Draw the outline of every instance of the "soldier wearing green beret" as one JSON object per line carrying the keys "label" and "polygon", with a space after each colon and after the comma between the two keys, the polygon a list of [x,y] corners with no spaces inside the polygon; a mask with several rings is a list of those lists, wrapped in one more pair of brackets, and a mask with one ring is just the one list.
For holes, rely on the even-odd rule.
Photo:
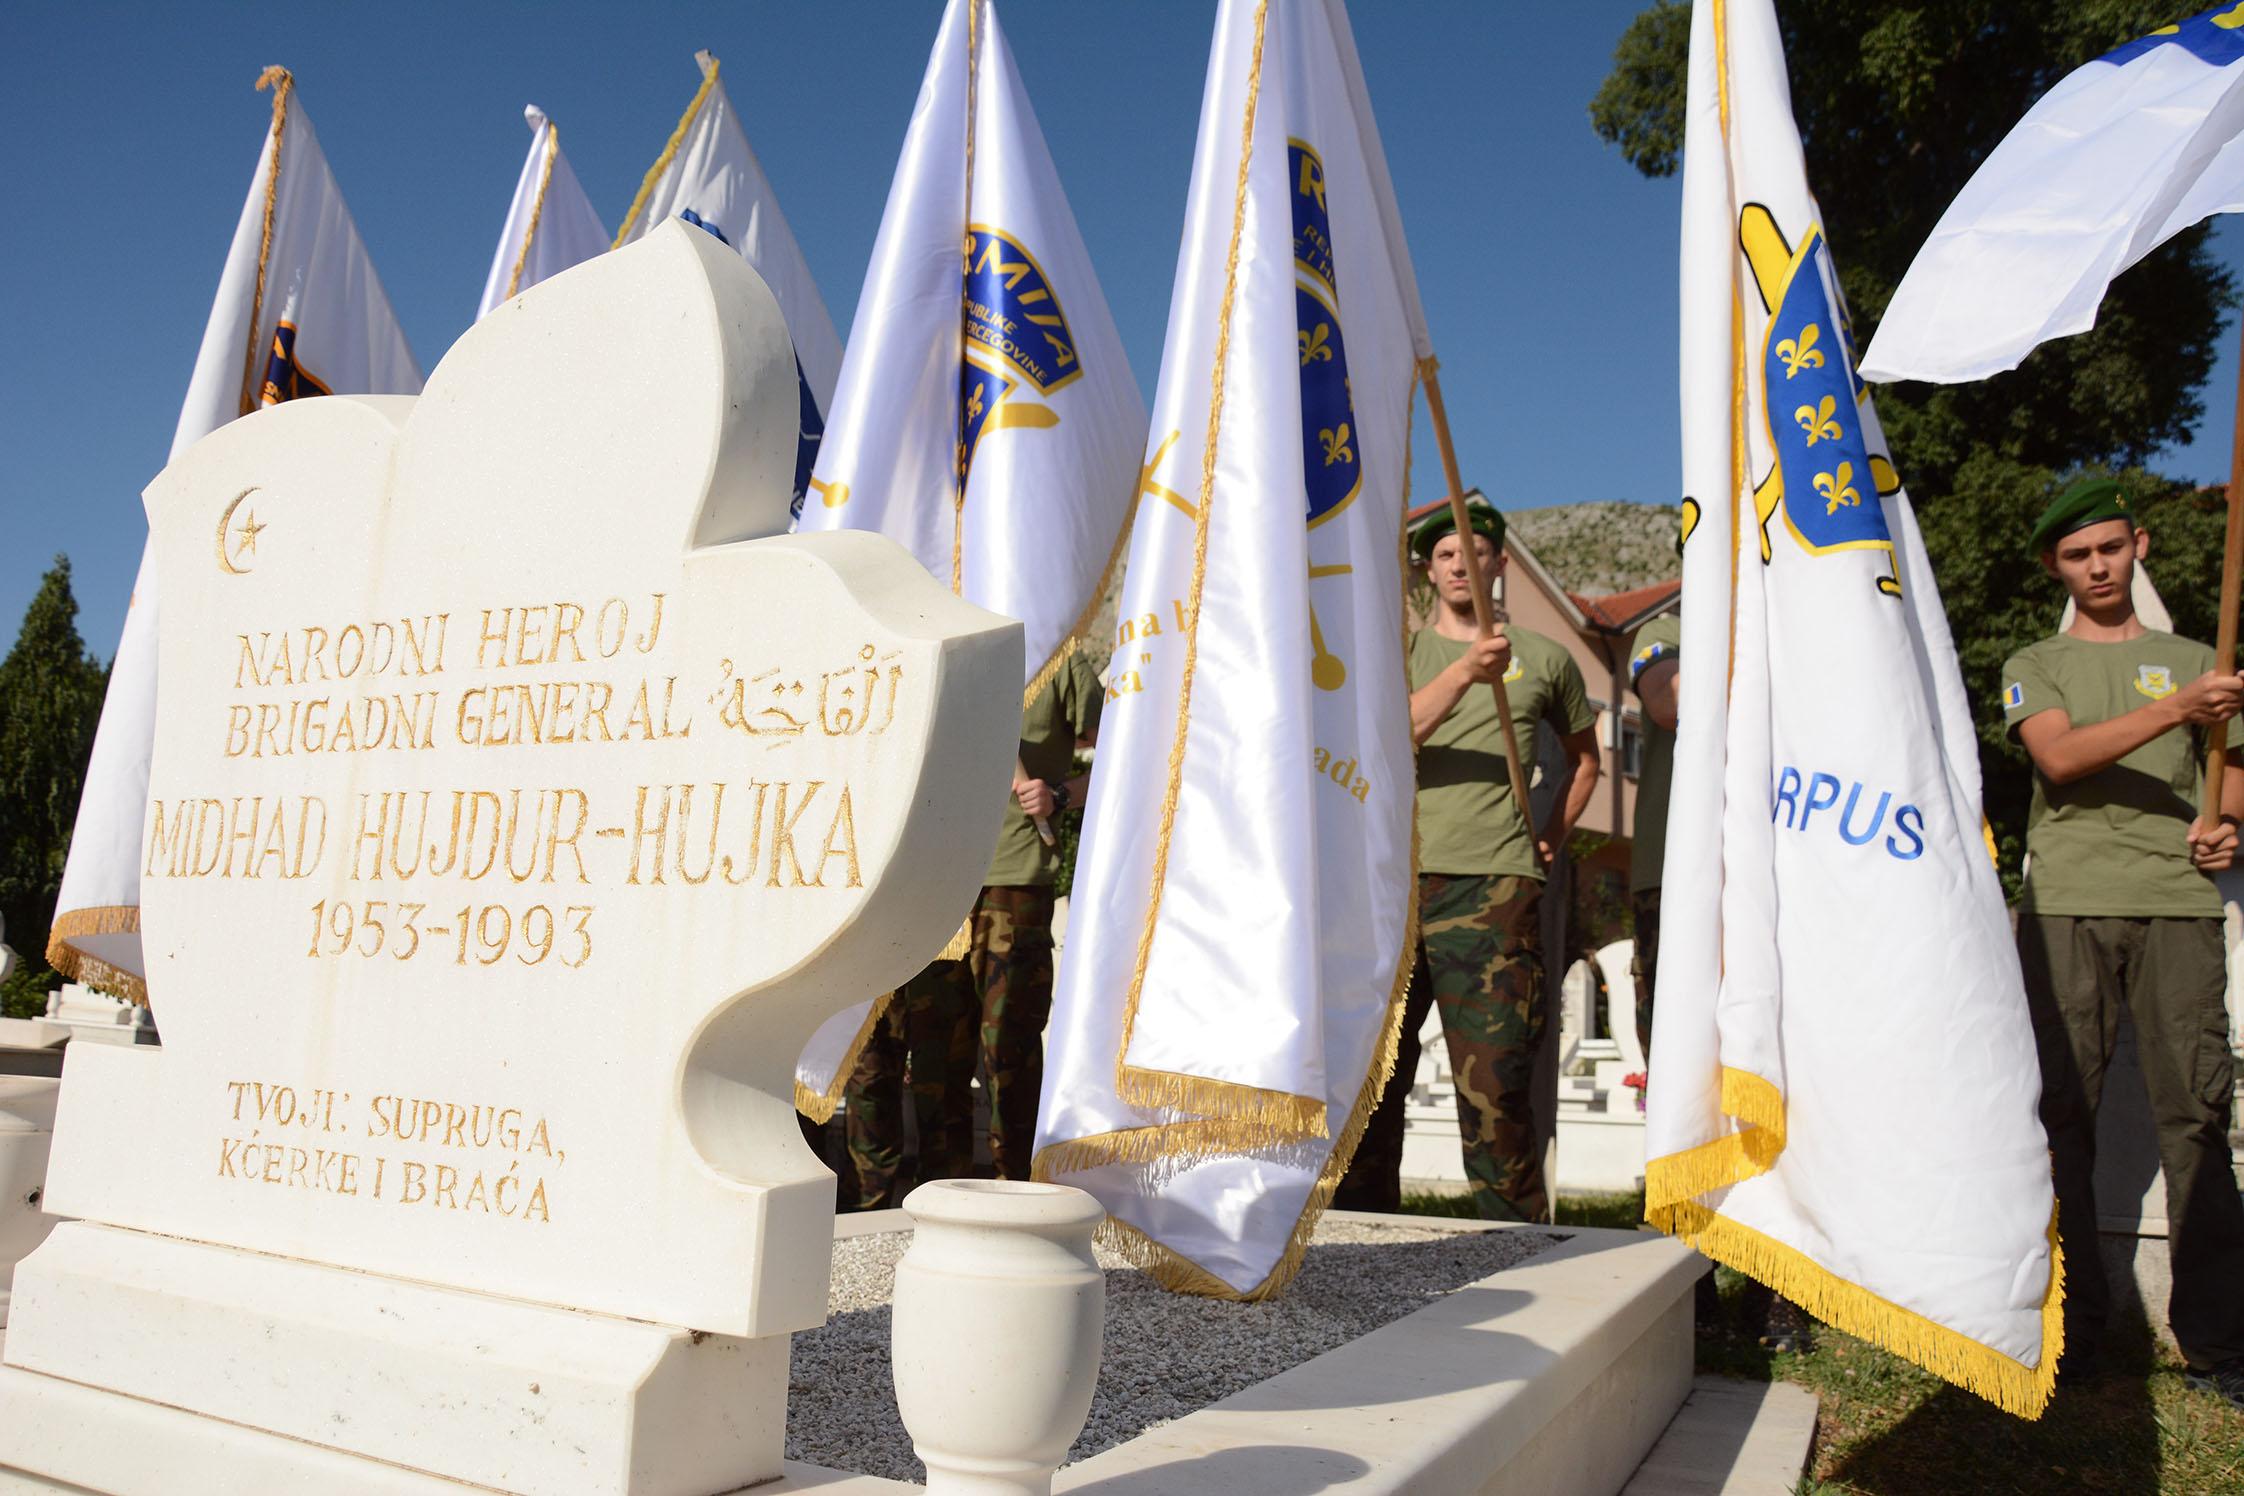
{"label": "soldier wearing green beret", "polygon": [[2012,656],[2003,670],[2005,720],[2034,761],[2035,785],[2028,826],[2029,865],[2018,925],[2019,951],[2041,1060],[2043,1117],[2052,1152],[2066,1270],[2065,1380],[2094,1378],[2109,1305],[2092,1188],[2096,1113],[2123,1005],[2132,1016],[2167,1185],[2173,1284],[2168,1319],[2195,1383],[2244,1408],[2244,1221],[2227,1144],[2234,1082],[2224,999],[2226,969],[2221,902],[2210,876],[2232,865],[2244,803],[2244,770],[2224,772],[2222,813],[2211,826],[2199,819],[2204,751],[2217,736],[2235,765],[2244,676],[2216,673],[2207,646],[2147,628],[2135,614],[2131,582],[2149,542],[2119,484],[2098,478],[2072,485],[2037,522],[2030,542],[2077,609],[2071,627]]}
{"label": "soldier wearing green beret", "polygon": [[[1599,778],[1599,759],[1585,682],[1567,649],[1540,634],[1499,624],[1489,639],[1479,639],[1469,574],[1452,515],[1445,506],[1414,533],[1413,549],[1426,562],[1437,597],[1432,621],[1413,635],[1407,650],[1413,735],[1417,745],[1420,937],[1395,1069],[1333,1203],[1343,1208],[1393,1211],[1398,1206],[1404,1103],[1418,1065],[1418,1032],[1431,1005],[1438,1002],[1455,1084],[1465,1169],[1478,1213],[1487,1218],[1534,1221],[1549,1215],[1530,1085],[1547,1011],[1538,923],[1545,864],[1568,836]],[[1564,744],[1571,772],[1549,823],[1537,829],[1514,799],[1490,682],[1503,679],[1521,753],[1531,753],[1538,723],[1549,722]],[[1503,572],[1504,517],[1484,501],[1469,504],[1468,519],[1484,578]]]}

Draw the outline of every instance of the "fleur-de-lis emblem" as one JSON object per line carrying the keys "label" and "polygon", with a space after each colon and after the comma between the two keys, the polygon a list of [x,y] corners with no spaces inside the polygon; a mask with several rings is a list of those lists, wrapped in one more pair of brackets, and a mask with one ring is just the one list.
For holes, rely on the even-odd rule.
{"label": "fleur-de-lis emblem", "polygon": [[1305,367],[1313,361],[1330,362],[1334,356],[1329,341],[1331,330],[1328,323],[1319,322],[1314,329],[1297,331],[1297,340],[1301,365]]}
{"label": "fleur-de-lis emblem", "polygon": [[1350,425],[1343,421],[1336,429],[1328,428],[1320,430],[1324,465],[1328,467],[1344,461],[1353,463],[1355,456],[1350,445],[1352,433]]}
{"label": "fleur-de-lis emblem", "polygon": [[1820,324],[1811,322],[1802,331],[1797,341],[1790,339],[1781,340],[1776,347],[1777,355],[1785,361],[1787,381],[1804,369],[1822,367],[1826,361],[1824,355],[1817,345],[1820,335]]}
{"label": "fleur-de-lis emblem", "polygon": [[977,384],[970,390],[965,410],[966,417],[970,422],[977,419],[982,415],[984,407],[983,388]]}
{"label": "fleur-de-lis emblem", "polygon": [[1836,401],[1834,396],[1828,395],[1822,398],[1819,406],[1801,405],[1795,410],[1795,419],[1806,433],[1806,444],[1811,446],[1821,439],[1839,439],[1843,433],[1835,419]]}
{"label": "fleur-de-lis emblem", "polygon": [[1852,484],[1852,462],[1840,462],[1835,473],[1817,473],[1812,480],[1817,493],[1827,500],[1827,515],[1834,514],[1841,505],[1856,506],[1862,501],[1859,492]]}

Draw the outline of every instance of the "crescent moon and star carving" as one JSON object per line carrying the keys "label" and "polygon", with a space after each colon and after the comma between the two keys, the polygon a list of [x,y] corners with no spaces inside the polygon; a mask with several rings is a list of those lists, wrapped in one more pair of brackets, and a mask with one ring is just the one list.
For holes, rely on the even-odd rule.
{"label": "crescent moon and star carving", "polygon": [[[216,553],[220,569],[230,575],[247,575],[253,567],[246,560],[255,556],[258,535],[268,526],[256,522],[254,509],[245,512],[239,525],[233,524],[236,513],[250,496],[259,490],[253,486],[236,495],[225,507],[219,518],[216,537]],[[229,534],[234,537],[233,546],[229,546]]]}

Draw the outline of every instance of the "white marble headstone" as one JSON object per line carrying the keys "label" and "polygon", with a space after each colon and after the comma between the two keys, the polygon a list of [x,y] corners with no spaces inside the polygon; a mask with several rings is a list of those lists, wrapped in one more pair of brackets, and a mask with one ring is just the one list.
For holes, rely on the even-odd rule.
{"label": "white marble headstone", "polygon": [[956,600],[888,540],[860,533],[785,536],[798,413],[793,355],[770,292],[715,238],[678,225],[530,291],[472,328],[413,399],[333,397],[292,403],[221,429],[168,469],[146,494],[166,596],[158,732],[144,845],[143,927],[160,1050],[72,1050],[49,1183],[50,1209],[93,1221],[545,1303],[748,1337],[823,1320],[832,1179],[801,1144],[790,1101],[793,1058],[823,1017],[906,978],[955,930],[987,861],[1010,776],[1021,646],[1018,626]]}

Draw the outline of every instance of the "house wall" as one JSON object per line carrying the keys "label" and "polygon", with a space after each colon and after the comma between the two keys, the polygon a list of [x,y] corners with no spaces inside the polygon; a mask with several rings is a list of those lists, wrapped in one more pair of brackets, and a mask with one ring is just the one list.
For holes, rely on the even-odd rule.
{"label": "house wall", "polygon": [[1637,787],[1635,777],[1622,773],[1622,727],[1636,728],[1640,721],[1634,697],[1627,690],[1625,667],[1633,637],[1585,636],[1573,624],[1560,602],[1539,585],[1523,566],[1506,566],[1501,606],[1516,626],[1538,633],[1566,647],[1582,673],[1592,705],[1599,711],[1596,726],[1603,778],[1580,820],[1581,830],[1625,838],[1632,834]]}

